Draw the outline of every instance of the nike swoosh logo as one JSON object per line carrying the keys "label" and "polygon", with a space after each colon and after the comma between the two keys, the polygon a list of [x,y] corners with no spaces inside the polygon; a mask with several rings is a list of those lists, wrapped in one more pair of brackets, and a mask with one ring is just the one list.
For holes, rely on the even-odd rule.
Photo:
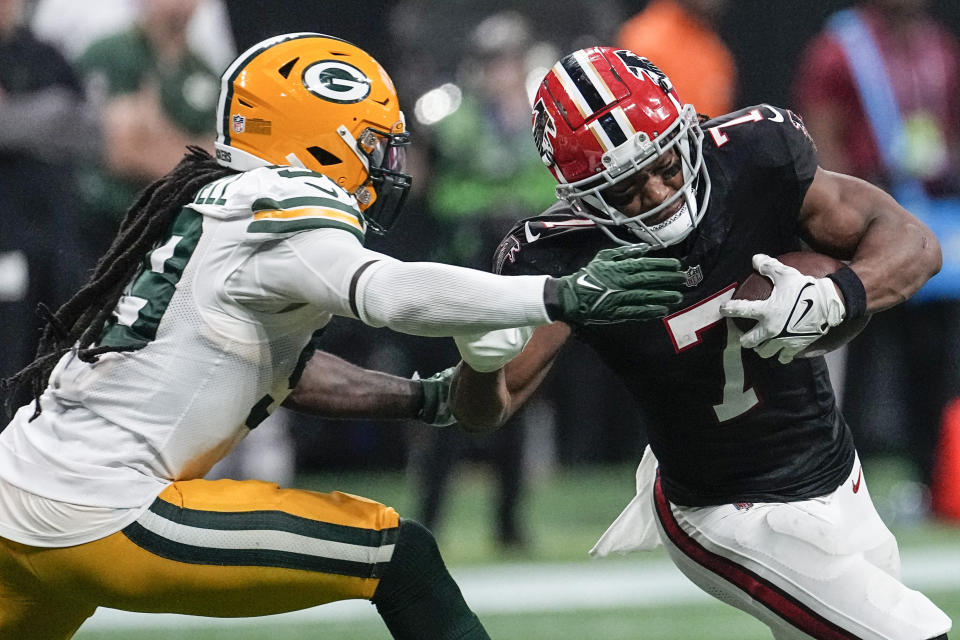
{"label": "nike swoosh logo", "polygon": [[[789,316],[782,333],[785,335],[799,336],[804,335],[822,335],[822,332],[811,330],[799,331],[798,326],[804,318],[813,307],[813,301],[808,298],[802,298],[803,292],[809,287],[815,286],[812,283],[807,283],[800,291]],[[805,305],[798,316],[797,312],[800,304]]]}
{"label": "nike swoosh logo", "polygon": [[541,237],[541,233],[534,234],[531,228],[531,224],[529,221],[525,223],[524,228],[525,237],[528,243],[532,243]]}
{"label": "nike swoosh logo", "polygon": [[862,474],[862,466],[858,472],[858,475],[856,481],[852,481],[852,485],[853,493],[856,494],[859,490],[861,484]]}
{"label": "nike swoosh logo", "polygon": [[597,285],[588,281],[586,274],[582,274],[576,281],[578,285],[600,291],[604,291],[604,288]]}
{"label": "nike swoosh logo", "polygon": [[800,302],[806,305],[799,317],[797,317],[793,323],[793,326],[796,327],[810,310],[812,308],[813,304],[812,300],[808,299],[805,299]]}

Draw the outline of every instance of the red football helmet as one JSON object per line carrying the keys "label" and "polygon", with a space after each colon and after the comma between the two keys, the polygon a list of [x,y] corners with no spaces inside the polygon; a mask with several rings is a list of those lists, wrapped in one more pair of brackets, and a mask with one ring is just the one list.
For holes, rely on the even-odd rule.
{"label": "red football helmet", "polygon": [[[623,226],[651,248],[660,248],[679,242],[689,234],[703,216],[709,198],[710,182],[702,157],[703,135],[694,106],[682,104],[668,77],[650,61],[628,50],[605,47],[594,47],[569,54],[556,63],[546,75],[536,95],[533,111],[533,135],[542,159],[558,181],[557,196],[568,201],[577,213],[596,222],[611,238],[622,244],[631,243],[613,233],[611,227]],[[627,216],[603,200],[603,190],[628,178],[651,164],[672,147],[680,155],[684,181],[682,189],[659,205],[636,216]],[[644,223],[681,199],[685,204],[667,220],[651,225]]]}

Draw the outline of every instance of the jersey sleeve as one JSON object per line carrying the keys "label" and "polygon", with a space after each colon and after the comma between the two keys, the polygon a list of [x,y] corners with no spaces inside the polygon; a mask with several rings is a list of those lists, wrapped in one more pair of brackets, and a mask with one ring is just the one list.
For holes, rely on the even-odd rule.
{"label": "jersey sleeve", "polygon": [[492,267],[493,272],[504,275],[546,275],[557,277],[570,273],[586,264],[600,248],[605,248],[605,238],[592,221],[572,215],[565,203],[559,202],[541,215],[518,222],[504,238],[495,250]]}
{"label": "jersey sleeve", "polygon": [[224,219],[249,218],[245,228],[248,239],[252,241],[283,238],[305,231],[320,229],[339,229],[349,233],[362,243],[364,239],[365,226],[355,199],[326,176],[308,170],[290,167],[264,167],[218,180],[204,187],[190,206],[208,216]]}
{"label": "jersey sleeve", "polygon": [[279,242],[266,243],[239,269],[232,274],[226,285],[227,292],[234,301],[256,310],[276,312],[293,304],[310,304],[333,314],[348,317],[358,317],[352,298],[356,287],[355,276],[365,264],[393,260],[389,257],[366,249],[350,236],[330,229],[322,229],[307,233],[298,233]]}
{"label": "jersey sleeve", "polygon": [[762,105],[770,113],[777,112],[783,117],[782,121],[772,117],[770,124],[778,135],[764,137],[763,158],[774,167],[783,167],[787,176],[794,178],[803,193],[807,190],[817,170],[817,148],[813,141],[802,118],[791,110]]}
{"label": "jersey sleeve", "polygon": [[709,151],[719,166],[718,176],[729,184],[736,184],[741,191],[745,189],[761,201],[777,202],[776,210],[783,212],[782,224],[785,231],[793,231],[798,212],[818,167],[816,148],[800,116],[787,109],[761,103],[704,123],[705,138],[704,147],[713,146]]}

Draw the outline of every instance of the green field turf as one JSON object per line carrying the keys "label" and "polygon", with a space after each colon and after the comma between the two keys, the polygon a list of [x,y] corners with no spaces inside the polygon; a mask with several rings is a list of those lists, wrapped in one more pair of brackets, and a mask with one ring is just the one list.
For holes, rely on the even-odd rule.
{"label": "green field turf", "polygon": [[[765,626],[742,613],[719,603],[701,606],[590,610],[518,615],[489,615],[482,618],[493,640],[771,640],[772,636]],[[100,634],[78,634],[77,640],[186,640],[282,640],[333,639],[338,640],[390,640],[390,636],[380,621],[304,625],[263,625],[251,620],[249,627],[195,632],[185,635],[183,631],[120,632]],[[944,594],[932,591],[929,595],[955,618],[960,614],[960,593]]]}
{"label": "green field turf", "polygon": [[[529,552],[503,554],[492,542],[492,484],[480,467],[464,467],[450,497],[450,506],[436,536],[451,567],[487,567],[502,562],[558,563],[584,561],[586,552],[633,494],[633,468],[620,466],[566,470],[556,476],[533,481],[525,501],[525,520],[531,544]],[[570,608],[565,611],[485,614],[481,617],[495,640],[583,640],[687,640],[691,639],[732,640],[770,639],[766,627],[741,612],[710,600],[688,604],[604,609]],[[318,638],[342,640],[389,640],[389,635],[379,620],[327,621],[305,624],[278,617],[268,621],[252,619],[242,624],[193,630],[148,628],[137,631],[80,631],[77,640],[255,640],[284,640]],[[960,526],[909,520],[910,509],[904,507],[903,481],[910,478],[904,466],[880,460],[864,462],[867,480],[879,510],[884,514],[905,550],[960,548]],[[336,489],[364,495],[394,505],[402,513],[409,513],[414,503],[403,473],[378,475],[360,474],[303,477],[300,485],[324,491]],[[955,620],[960,619],[960,586],[951,590],[928,590],[926,594]],[[650,555],[663,560],[661,550]]]}

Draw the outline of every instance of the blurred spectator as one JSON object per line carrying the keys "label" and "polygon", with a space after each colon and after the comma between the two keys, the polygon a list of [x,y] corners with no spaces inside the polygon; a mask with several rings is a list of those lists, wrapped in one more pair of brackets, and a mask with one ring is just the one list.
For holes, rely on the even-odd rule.
{"label": "blurred spectator", "polygon": [[40,321],[35,312],[40,301],[54,308],[69,295],[84,275],[85,264],[77,248],[76,191],[72,164],[78,159],[98,155],[100,148],[100,127],[95,113],[83,100],[81,85],[67,61],[52,47],[42,43],[23,25],[23,0],[0,0],[0,203],[0,308],[4,337],[0,353],[0,378],[9,376],[28,363],[35,352]]}
{"label": "blurred spectator", "polygon": [[489,16],[504,11],[522,14],[533,40],[549,43],[555,49],[545,56],[543,62],[548,68],[555,60],[554,52],[611,41],[622,20],[623,14],[620,0],[567,0],[559,3],[553,0],[490,0],[480,3],[473,0],[404,0],[392,3],[388,22],[399,58],[405,62],[397,65],[395,82],[406,90],[407,95],[417,96],[451,78],[461,70],[461,61],[472,54],[472,34],[476,26]]}
{"label": "blurred spectator", "polygon": [[[435,124],[431,132],[435,155],[428,195],[429,210],[453,237],[439,245],[434,258],[444,262],[488,270],[494,250],[516,219],[531,216],[554,201],[554,183],[529,139],[531,104],[527,86],[532,64],[529,55],[536,50],[526,18],[510,10],[483,19],[471,34],[468,51],[458,71],[457,90],[451,90],[460,99],[457,109]],[[428,433],[423,448],[413,453],[412,464],[418,478],[420,502],[418,516],[427,527],[437,526],[451,474],[459,459],[473,453],[492,462],[499,491],[496,509],[496,539],[503,548],[518,548],[526,544],[518,512],[524,477],[524,440],[527,414],[521,414],[508,426],[490,435],[474,438],[455,428]],[[458,359],[455,350],[450,349],[448,364]]]}
{"label": "blurred spectator", "polygon": [[683,100],[693,104],[703,113],[715,117],[733,111],[736,88],[736,70],[733,56],[716,32],[717,26],[728,5],[728,0],[653,0],[642,10],[624,23],[617,37],[617,45],[629,49],[653,60],[672,80]]}
{"label": "blurred spectator", "polygon": [[162,175],[183,156],[185,145],[192,144],[211,148],[219,78],[188,46],[187,29],[191,18],[201,0],[153,0],[140,4],[141,12],[135,25],[127,30],[94,42],[76,62],[93,100],[103,102],[108,135],[105,144],[105,162],[84,171],[81,177],[82,204],[92,250],[99,255],[112,236],[116,223],[139,190]]}
{"label": "blurred spectator", "polygon": [[[823,168],[855,175],[888,189],[908,208],[918,213],[937,198],[960,195],[960,45],[928,12],[927,0],[866,0],[852,9],[836,14],[807,48],[799,64],[795,87],[796,101],[818,148]],[[929,483],[942,413],[948,400],[960,393],[960,289],[959,282],[950,294],[924,295],[924,289],[911,301],[875,318],[848,350],[843,408],[862,453],[908,449],[924,483]],[[958,260],[955,250],[941,237],[945,262]],[[960,225],[960,206],[955,206],[953,225]],[[907,197],[908,189],[920,195],[921,200]]]}
{"label": "blurred spectator", "polygon": [[458,78],[460,101],[457,109],[434,125],[432,133],[436,157],[432,171],[429,199],[431,212],[457,234],[451,243],[445,243],[443,261],[488,270],[494,249],[518,217],[533,215],[555,200],[553,179],[549,175],[544,178],[543,166],[529,137],[531,103],[527,80],[530,67],[526,57],[532,46],[531,35],[525,19],[517,12],[504,12],[487,18],[478,25],[471,37],[472,48],[461,66]]}
{"label": "blurred spectator", "polygon": [[[137,20],[143,0],[85,0],[81,3],[74,0],[37,0],[31,20],[31,26],[38,38],[55,46],[70,60],[80,57],[93,42],[130,28]],[[187,29],[187,39],[190,49],[203,59],[210,68],[218,72],[226,68],[236,55],[236,49],[228,16],[225,0],[202,0],[190,20]],[[285,31],[278,30],[265,33],[264,37]]]}

